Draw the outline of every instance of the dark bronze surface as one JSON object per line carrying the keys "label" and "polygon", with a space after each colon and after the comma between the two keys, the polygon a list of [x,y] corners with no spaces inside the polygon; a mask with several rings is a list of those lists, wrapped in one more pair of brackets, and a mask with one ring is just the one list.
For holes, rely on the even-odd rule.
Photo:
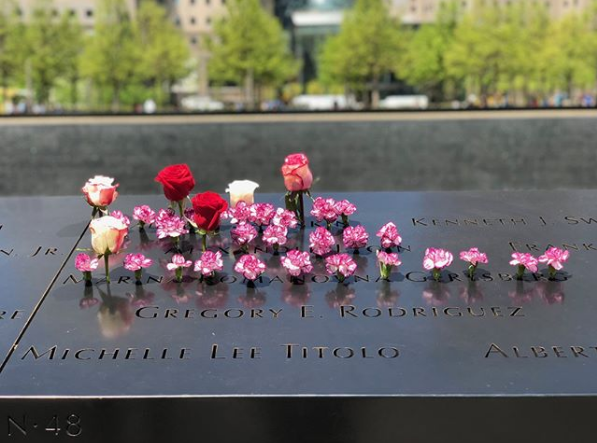
{"label": "dark bronze surface", "polygon": [[38,303],[77,243],[86,226],[90,210],[81,198],[28,198],[5,198],[1,200],[0,209],[0,279],[2,283],[0,294],[0,358],[4,359]]}
{"label": "dark bronze surface", "polygon": [[[187,442],[197,435],[223,441],[299,441],[316,432],[328,441],[414,441],[446,441],[446,436],[458,436],[459,441],[498,441],[537,437],[544,441],[561,441],[573,425],[580,436],[590,429],[585,412],[595,407],[597,355],[597,303],[593,292],[597,234],[597,192],[540,193],[390,193],[334,195],[350,199],[359,207],[350,224],[363,224],[369,233],[371,249],[354,256],[359,265],[356,277],[342,284],[326,280],[322,262],[316,261],[314,273],[304,285],[290,284],[277,256],[269,252],[257,253],[269,265],[265,278],[251,289],[232,271],[233,255],[225,256],[224,282],[212,286],[198,281],[192,272],[178,285],[163,265],[172,254],[170,241],[157,241],[152,227],[145,238],[133,227],[127,251],[114,258],[112,285],[102,282],[99,269],[92,289],[68,277],[81,278],[69,259],[0,374],[0,413],[36,420],[54,408],[64,421],[70,413],[81,417],[90,442],[104,436],[125,441],[168,435]],[[540,255],[549,244],[571,249],[571,258],[555,282],[547,280],[546,273],[527,274],[523,283],[511,279],[515,269],[507,263],[514,248]],[[403,238],[402,265],[389,282],[379,281],[375,255],[377,229],[387,221],[395,221]],[[456,257],[440,283],[433,283],[421,264],[425,247],[448,248]],[[125,253],[140,251],[157,260],[138,287],[121,264]],[[474,245],[488,253],[489,263],[478,270],[479,281],[470,282],[457,253]],[[83,230],[87,214],[84,203],[64,198],[68,219],[60,229]],[[156,209],[167,205],[163,197],[121,197],[114,206],[131,216],[133,205],[148,204]],[[186,236],[182,247],[194,261],[200,255],[200,237]],[[308,249],[308,229],[291,231],[290,245]],[[210,240],[211,247],[229,248],[229,225],[224,225],[219,239]],[[31,283],[4,278],[16,293],[29,289]],[[282,205],[282,196],[258,195],[258,200]],[[129,415],[143,430],[124,430]],[[550,421],[552,433],[526,417]],[[89,247],[87,234],[77,247]],[[292,357],[288,359],[288,344],[293,344]]]}

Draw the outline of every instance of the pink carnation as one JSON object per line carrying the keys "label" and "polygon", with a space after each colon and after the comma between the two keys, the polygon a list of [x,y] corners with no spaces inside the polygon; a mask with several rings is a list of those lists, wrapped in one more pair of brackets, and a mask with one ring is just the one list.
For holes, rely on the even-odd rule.
{"label": "pink carnation", "polygon": [[345,248],[359,249],[366,246],[369,236],[362,224],[354,227],[349,226],[344,229],[343,234],[343,243]]}
{"label": "pink carnation", "polygon": [[342,282],[346,277],[353,275],[357,268],[356,262],[347,254],[342,253],[338,254],[332,255],[326,258],[326,269],[328,274],[337,276],[338,280]]}
{"label": "pink carnation", "polygon": [[334,207],[335,213],[336,211],[337,216],[344,216],[346,217],[351,215],[356,212],[357,209],[355,205],[348,201],[349,200],[344,199],[335,203]]}
{"label": "pink carnation", "polygon": [[140,222],[144,225],[149,225],[155,222],[156,214],[148,205],[138,206],[134,207],[133,216],[134,219]]}
{"label": "pink carnation", "polygon": [[248,244],[256,238],[258,234],[257,230],[249,223],[240,223],[231,230],[231,237],[235,243],[242,247]]}
{"label": "pink carnation", "polygon": [[309,253],[307,252],[302,252],[298,250],[290,250],[286,256],[280,258],[280,262],[282,266],[286,269],[291,276],[296,277],[306,274],[312,271],[313,267],[311,263]]}
{"label": "pink carnation", "polygon": [[515,266],[521,266],[527,269],[533,273],[537,272],[538,259],[529,253],[520,253],[516,252],[511,255],[512,259],[508,264]]}
{"label": "pink carnation", "polygon": [[392,267],[401,265],[402,263],[397,253],[387,253],[383,251],[377,251],[377,258],[380,270],[380,274],[383,279],[389,279],[392,269]]}
{"label": "pink carnation", "polygon": [[130,219],[120,211],[118,210],[114,210],[116,211],[112,211],[110,215],[115,218],[119,220],[128,228],[130,225]]}
{"label": "pink carnation", "polygon": [[471,264],[476,267],[480,263],[484,264],[488,263],[487,254],[480,252],[478,248],[474,247],[466,251],[461,251],[459,255],[460,259]]}
{"label": "pink carnation", "polygon": [[424,269],[429,270],[440,270],[447,267],[451,264],[453,260],[453,256],[450,252],[443,249],[435,248],[426,248],[423,264]]}
{"label": "pink carnation", "polygon": [[266,269],[266,265],[254,255],[246,254],[239,258],[239,260],[235,263],[234,270],[239,273],[243,275],[247,280],[253,281],[259,277]]}
{"label": "pink carnation", "polygon": [[175,215],[175,211],[170,208],[166,209],[161,208],[163,209],[159,209],[154,221],[157,227],[167,222],[171,217]]}
{"label": "pink carnation", "polygon": [[564,250],[554,247],[550,247],[545,253],[538,258],[538,262],[544,263],[550,266],[556,270],[560,270],[563,268],[563,264],[567,261],[570,255],[569,250]]}
{"label": "pink carnation", "polygon": [[265,230],[262,237],[264,242],[271,246],[280,245],[284,245],[287,241],[287,228],[282,226],[276,225],[269,225]]}
{"label": "pink carnation", "polygon": [[330,252],[335,244],[335,240],[329,231],[322,227],[319,227],[309,235],[310,245],[309,245],[315,255],[322,256]]}
{"label": "pink carnation", "polygon": [[268,203],[254,203],[250,208],[250,221],[254,223],[259,226],[268,226],[275,214],[275,210],[274,206]]}
{"label": "pink carnation", "polygon": [[338,216],[335,209],[335,205],[336,203],[334,199],[330,198],[325,199],[321,197],[317,197],[313,202],[313,206],[311,211],[311,215],[319,222],[325,220],[328,225],[332,223],[336,220]]}
{"label": "pink carnation", "polygon": [[225,213],[227,218],[229,218],[231,224],[245,223],[249,221],[251,217],[251,205],[247,205],[246,201],[240,200],[234,208],[230,208]]}
{"label": "pink carnation", "polygon": [[124,268],[130,271],[138,271],[144,268],[149,268],[153,263],[153,259],[147,258],[142,254],[138,253],[139,254],[130,253],[132,254],[127,254],[124,260]]}
{"label": "pink carnation", "polygon": [[396,253],[387,253],[383,251],[377,251],[377,258],[378,262],[380,265],[389,266],[398,266],[402,264],[398,254]]}
{"label": "pink carnation", "polygon": [[277,208],[276,212],[272,220],[272,224],[282,226],[288,228],[294,228],[298,225],[298,221],[294,212],[281,208]]}
{"label": "pink carnation", "polygon": [[167,269],[171,271],[176,270],[180,268],[186,268],[191,266],[193,261],[189,260],[185,260],[187,259],[181,254],[175,254],[172,258],[171,262],[166,265]]}
{"label": "pink carnation", "polygon": [[83,272],[91,272],[97,269],[99,262],[97,258],[93,259],[87,254],[83,253],[79,253],[75,259],[75,266],[78,271]]}
{"label": "pink carnation", "polygon": [[222,254],[219,250],[218,252],[206,251],[201,256],[195,263],[194,268],[194,272],[200,272],[203,276],[208,277],[213,275],[215,271],[221,271],[223,268],[223,263]]}
{"label": "pink carnation", "polygon": [[400,236],[396,226],[393,222],[388,222],[387,224],[383,225],[377,233],[376,236],[380,238],[382,248],[390,248],[394,246],[398,246],[401,244],[402,240],[401,236]]}
{"label": "pink carnation", "polygon": [[161,212],[164,210],[160,210],[160,214],[159,214],[155,221],[157,228],[156,233],[158,238],[161,239],[168,237],[172,237],[175,238],[188,233],[189,232],[186,228],[186,222],[181,218],[175,215],[167,215]]}

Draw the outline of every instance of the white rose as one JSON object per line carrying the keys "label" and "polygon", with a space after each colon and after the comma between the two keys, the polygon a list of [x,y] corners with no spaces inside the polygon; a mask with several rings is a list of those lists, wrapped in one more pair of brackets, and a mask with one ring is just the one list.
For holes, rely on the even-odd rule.
{"label": "white rose", "polygon": [[118,253],[122,247],[126,234],[127,236],[128,229],[122,221],[112,216],[106,216],[92,220],[89,227],[91,234],[91,240],[92,246],[95,252],[100,255],[108,253]]}
{"label": "white rose", "polygon": [[232,208],[236,207],[237,203],[240,201],[244,201],[248,205],[254,204],[254,194],[255,190],[259,187],[259,184],[249,180],[236,180],[229,184],[226,190],[230,195],[230,207]]}

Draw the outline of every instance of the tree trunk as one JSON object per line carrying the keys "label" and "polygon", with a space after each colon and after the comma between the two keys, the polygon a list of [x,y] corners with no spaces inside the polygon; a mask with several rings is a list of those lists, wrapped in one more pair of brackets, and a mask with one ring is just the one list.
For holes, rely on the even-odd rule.
{"label": "tree trunk", "polygon": [[371,108],[374,109],[378,109],[380,100],[379,81],[379,76],[378,74],[374,74],[372,81],[371,102]]}
{"label": "tree trunk", "polygon": [[247,72],[245,79],[245,99],[247,110],[254,110],[255,106],[255,92],[254,75],[253,70],[251,67]]}

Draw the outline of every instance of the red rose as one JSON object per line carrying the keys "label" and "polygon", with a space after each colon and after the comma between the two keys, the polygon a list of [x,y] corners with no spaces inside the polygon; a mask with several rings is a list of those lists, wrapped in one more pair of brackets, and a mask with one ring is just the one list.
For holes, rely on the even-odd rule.
{"label": "red rose", "polygon": [[194,220],[198,228],[207,232],[211,232],[218,228],[220,224],[220,216],[228,207],[228,203],[215,192],[207,191],[206,192],[197,194],[197,195],[191,199],[194,211]]}
{"label": "red rose", "polygon": [[168,166],[161,170],[155,178],[155,181],[162,184],[164,193],[167,199],[171,201],[182,201],[188,196],[195,185],[195,180],[187,164],[178,164],[174,165]]}
{"label": "red rose", "polygon": [[309,168],[309,164],[307,155],[300,153],[287,156],[281,169],[287,190],[292,192],[309,190],[313,181],[312,173]]}

